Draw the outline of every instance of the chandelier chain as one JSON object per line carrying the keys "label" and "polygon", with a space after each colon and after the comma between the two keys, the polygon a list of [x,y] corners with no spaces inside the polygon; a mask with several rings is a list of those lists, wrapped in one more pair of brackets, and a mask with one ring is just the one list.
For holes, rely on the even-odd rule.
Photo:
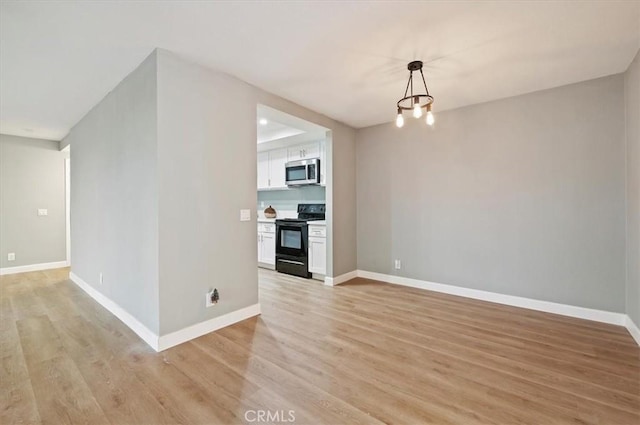
{"label": "chandelier chain", "polygon": [[427,95],[429,95],[429,92],[424,75],[422,69],[420,69],[420,74],[421,74],[424,85],[426,92]]}

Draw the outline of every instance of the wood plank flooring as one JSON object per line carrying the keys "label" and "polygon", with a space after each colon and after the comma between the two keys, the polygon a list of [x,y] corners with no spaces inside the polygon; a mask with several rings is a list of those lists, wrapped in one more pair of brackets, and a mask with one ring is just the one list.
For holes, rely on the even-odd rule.
{"label": "wood plank flooring", "polygon": [[332,289],[317,283],[260,269],[259,274],[262,315],[157,354],[124,325],[68,280],[68,269],[0,276],[0,384],[0,424],[217,424],[268,423],[323,424],[640,424],[640,349],[623,327],[614,326],[359,279]]}

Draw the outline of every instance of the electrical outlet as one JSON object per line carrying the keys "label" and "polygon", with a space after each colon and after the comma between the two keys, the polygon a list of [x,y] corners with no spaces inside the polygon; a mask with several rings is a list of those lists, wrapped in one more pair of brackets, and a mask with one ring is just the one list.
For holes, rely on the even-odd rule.
{"label": "electrical outlet", "polygon": [[101,286],[103,283],[103,273],[101,273],[103,272],[99,273],[99,282]]}
{"label": "electrical outlet", "polygon": [[38,209],[38,216],[47,216],[48,214],[48,210],[46,209]]}
{"label": "electrical outlet", "polygon": [[395,261],[395,268],[396,270],[400,270],[401,268],[401,260],[397,259]]}
{"label": "electrical outlet", "polygon": [[8,253],[7,258],[8,261],[15,261],[15,253]]}
{"label": "electrical outlet", "polygon": [[215,306],[218,302],[219,298],[219,295],[217,289],[212,289],[206,293],[206,302],[205,304],[207,308]]}

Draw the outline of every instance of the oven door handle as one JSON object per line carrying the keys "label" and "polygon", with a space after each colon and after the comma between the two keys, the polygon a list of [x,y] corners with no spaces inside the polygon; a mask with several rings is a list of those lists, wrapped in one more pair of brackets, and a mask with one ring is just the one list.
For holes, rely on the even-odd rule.
{"label": "oven door handle", "polygon": [[278,261],[286,263],[294,264],[299,265],[304,265],[304,263],[302,262],[290,260],[282,259],[278,259]]}

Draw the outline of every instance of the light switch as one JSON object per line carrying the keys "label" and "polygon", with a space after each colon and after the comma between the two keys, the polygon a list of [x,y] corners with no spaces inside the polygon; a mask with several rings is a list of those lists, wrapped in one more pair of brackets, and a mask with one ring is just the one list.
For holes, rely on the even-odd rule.
{"label": "light switch", "polygon": [[240,221],[250,221],[251,219],[250,209],[241,209],[240,212]]}
{"label": "light switch", "polygon": [[46,209],[38,209],[38,216],[47,216],[48,214],[48,210]]}

